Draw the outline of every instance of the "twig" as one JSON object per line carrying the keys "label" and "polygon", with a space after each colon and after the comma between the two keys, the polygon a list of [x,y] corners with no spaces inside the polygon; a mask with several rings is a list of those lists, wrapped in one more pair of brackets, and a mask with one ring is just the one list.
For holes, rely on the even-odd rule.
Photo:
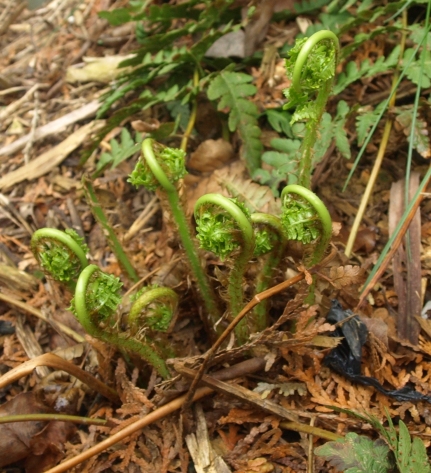
{"label": "twig", "polygon": [[57,413],[52,414],[27,414],[4,416],[0,416],[0,424],[19,422],[42,421],[50,422],[51,421],[56,421],[69,422],[78,424],[91,425],[106,425],[108,420],[96,418],[89,418],[80,416],[68,415]]}
{"label": "twig", "polygon": [[[379,260],[376,264],[369,278],[366,282],[359,301],[354,311],[356,312],[363,304],[368,295],[374,286],[385,271],[397,249],[401,243],[408,228],[424,196],[422,192],[426,187],[431,177],[431,166],[426,175],[422,181],[417,192],[404,213],[397,228],[394,231],[393,236],[388,242]],[[381,257],[385,260],[380,261]]]}
{"label": "twig", "polygon": [[39,94],[37,90],[34,93],[34,106],[33,115],[31,123],[31,129],[29,135],[29,139],[23,151],[24,155],[24,160],[25,164],[28,164],[30,160],[30,152],[35,140],[35,134],[39,116]]}
{"label": "twig", "polygon": [[102,119],[89,123],[83,126],[70,135],[63,141],[56,146],[52,148],[35,158],[30,163],[15,170],[0,178],[0,189],[7,189],[24,180],[33,180],[49,172],[58,165],[88,137],[91,133],[95,133],[103,127],[105,123]]}
{"label": "twig", "polygon": [[33,94],[37,91],[40,86],[41,85],[37,83],[31,87],[24,95],[24,96],[17,100],[13,102],[2,110],[0,112],[0,122],[4,121],[8,117],[13,114],[17,110],[18,110],[20,106],[28,102]]}
{"label": "twig", "polygon": [[150,219],[153,215],[159,211],[160,205],[157,204],[158,198],[157,196],[154,196],[134,222],[124,236],[123,241],[127,243],[135,234],[139,232],[142,228]]}
{"label": "twig", "polygon": [[0,378],[0,389],[10,384],[27,375],[31,374],[34,369],[39,366],[46,366],[65,371],[78,379],[95,391],[99,393],[114,403],[118,403],[119,399],[117,393],[106,385],[85,371],[60,357],[52,353],[47,353],[38,357],[23,363],[17,367],[9,371]]}

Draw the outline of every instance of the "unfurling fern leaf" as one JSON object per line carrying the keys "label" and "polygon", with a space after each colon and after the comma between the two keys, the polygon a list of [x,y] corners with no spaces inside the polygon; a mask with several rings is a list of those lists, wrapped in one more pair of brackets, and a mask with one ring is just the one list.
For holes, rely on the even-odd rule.
{"label": "unfurling fern leaf", "polygon": [[245,160],[248,170],[251,176],[260,166],[260,160],[263,148],[260,138],[261,132],[257,124],[258,114],[258,110],[255,104],[247,98],[256,93],[256,87],[250,83],[252,79],[251,75],[224,70],[211,81],[208,90],[208,96],[210,100],[216,100],[220,99],[218,103],[218,111],[229,107],[229,117],[228,124],[230,132],[237,131],[243,142],[242,154]]}

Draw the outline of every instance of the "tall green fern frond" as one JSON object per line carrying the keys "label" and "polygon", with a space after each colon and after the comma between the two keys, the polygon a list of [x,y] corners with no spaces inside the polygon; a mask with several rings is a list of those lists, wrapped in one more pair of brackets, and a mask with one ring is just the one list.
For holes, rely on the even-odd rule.
{"label": "tall green fern frond", "polygon": [[396,46],[388,57],[379,57],[377,61],[372,65],[368,59],[366,59],[360,63],[359,69],[356,63],[352,61],[347,64],[344,69],[344,72],[338,75],[335,85],[333,89],[333,94],[336,95],[342,92],[350,84],[364,77],[371,77],[392,70],[397,64],[399,55],[400,47]]}
{"label": "tall green fern frond", "polygon": [[248,98],[256,93],[256,87],[249,83],[253,80],[250,75],[243,73],[224,70],[211,81],[208,90],[208,96],[210,100],[219,100],[217,106],[218,110],[229,109],[229,114],[228,125],[231,132],[237,131],[243,143],[242,154],[251,175],[260,167],[260,160],[263,148],[260,138],[261,132],[258,126],[258,110],[255,104]]}
{"label": "tall green fern frond", "polygon": [[92,178],[98,177],[103,170],[109,166],[114,169],[117,166],[123,161],[139,151],[142,140],[142,135],[138,131],[135,135],[135,139],[133,139],[127,128],[123,128],[121,131],[120,141],[114,138],[110,140],[111,152],[103,152],[97,164],[96,171]]}

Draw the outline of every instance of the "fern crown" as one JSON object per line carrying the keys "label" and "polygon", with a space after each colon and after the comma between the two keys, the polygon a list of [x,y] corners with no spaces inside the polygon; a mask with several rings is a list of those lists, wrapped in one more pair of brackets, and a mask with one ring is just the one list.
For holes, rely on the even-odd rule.
{"label": "fern crown", "polygon": [[[184,177],[187,173],[185,166],[185,153],[183,150],[166,147],[154,141],[153,146],[154,153],[161,168],[172,183],[176,182]],[[149,190],[156,190],[160,185],[158,180],[151,170],[145,159],[141,157],[130,176],[129,182],[136,186],[143,186]]]}

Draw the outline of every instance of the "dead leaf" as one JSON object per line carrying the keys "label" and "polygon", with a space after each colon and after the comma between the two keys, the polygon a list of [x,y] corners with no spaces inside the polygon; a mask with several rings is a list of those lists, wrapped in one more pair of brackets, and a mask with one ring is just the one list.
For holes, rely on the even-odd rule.
{"label": "dead leaf", "polygon": [[233,158],[234,154],[232,145],[228,142],[220,138],[217,140],[207,140],[201,143],[196,150],[192,153],[189,161],[188,162],[188,167],[196,171],[205,172],[211,172],[222,167]]}
{"label": "dead leaf", "polygon": [[260,458],[256,458],[252,460],[248,460],[244,473],[268,473],[273,471],[274,469],[274,465],[267,460],[266,458],[262,457]]}
{"label": "dead leaf", "polygon": [[358,266],[349,265],[345,266],[335,267],[330,268],[329,276],[332,282],[337,289],[341,289],[342,287],[351,285],[355,284],[359,284],[363,282],[364,270]]}
{"label": "dead leaf", "polygon": [[280,199],[275,198],[270,188],[256,183],[244,177],[245,171],[244,165],[234,167],[226,167],[214,173],[214,177],[221,186],[233,197],[237,198],[252,212],[262,212],[277,215],[280,213]]}
{"label": "dead leaf", "polygon": [[125,60],[133,57],[133,55],[123,56],[116,55],[118,56],[93,57],[85,57],[83,58],[85,65],[81,67],[74,65],[67,68],[66,77],[66,81],[70,83],[85,82],[94,82],[108,83],[115,79],[118,75],[131,70],[131,68],[118,68],[118,65]]}
{"label": "dead leaf", "polygon": [[366,325],[368,331],[374,335],[378,339],[383,342],[386,347],[388,347],[388,326],[383,320],[378,318],[360,317],[361,321]]}
{"label": "dead leaf", "polygon": [[[0,424],[0,468],[26,458],[26,471],[33,473],[38,473],[55,464],[62,456],[61,450],[64,443],[74,431],[75,427],[69,423],[54,421],[46,422],[33,421],[29,422],[19,422]],[[22,393],[0,406],[0,417],[12,415],[51,413],[55,412],[39,400],[34,392]]]}
{"label": "dead leaf", "polygon": [[146,121],[140,120],[136,120],[131,122],[131,125],[134,130],[138,132],[145,133],[150,133],[154,131],[159,129],[160,125],[160,121],[155,118],[153,118],[149,117]]}
{"label": "dead leaf", "polygon": [[332,236],[334,237],[338,236],[340,232],[342,227],[342,223],[340,222],[332,222]]}
{"label": "dead leaf", "polygon": [[236,30],[238,31],[231,32],[221,37],[212,44],[205,54],[206,57],[222,58],[229,57],[236,57],[241,58],[245,57],[244,45],[245,37],[245,33],[241,30]]}
{"label": "dead leaf", "polygon": [[195,409],[197,425],[196,434],[188,434],[185,438],[188,449],[193,460],[195,469],[197,473],[230,473],[231,471],[222,458],[222,457],[217,454],[212,447],[209,436],[206,422],[201,405],[197,404]]}

